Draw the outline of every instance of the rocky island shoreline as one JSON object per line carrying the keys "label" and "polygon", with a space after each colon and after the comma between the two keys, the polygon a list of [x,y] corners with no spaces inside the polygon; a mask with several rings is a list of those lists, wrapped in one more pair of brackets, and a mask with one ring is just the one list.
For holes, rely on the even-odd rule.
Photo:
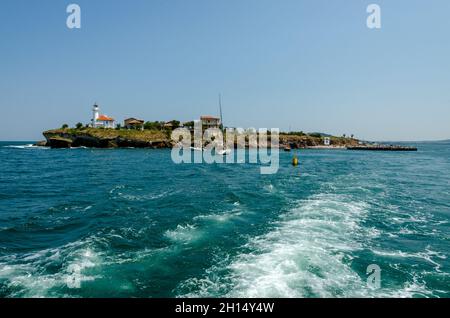
{"label": "rocky island shoreline", "polygon": [[[108,129],[100,128],[84,127],[82,128],[61,128],[42,132],[46,140],[37,143],[38,146],[44,146],[52,148],[74,148],[78,147],[99,148],[145,148],[158,149],[171,148],[176,144],[170,139],[171,130],[145,130],[123,129]],[[385,145],[376,145],[364,143],[357,139],[348,137],[337,137],[333,136],[325,137],[319,134],[289,133],[280,133],[279,138],[280,148],[287,149],[335,149],[368,150],[382,150],[409,151],[418,149],[409,147]],[[329,141],[329,145],[323,145],[326,137]]]}
{"label": "rocky island shoreline", "polygon": [[43,134],[46,140],[39,143],[42,145],[53,148],[68,148],[77,147],[100,148],[171,148],[172,146],[169,137],[165,132],[150,130],[143,130],[109,129],[85,127],[80,129],[70,128],[64,128],[45,131]]}

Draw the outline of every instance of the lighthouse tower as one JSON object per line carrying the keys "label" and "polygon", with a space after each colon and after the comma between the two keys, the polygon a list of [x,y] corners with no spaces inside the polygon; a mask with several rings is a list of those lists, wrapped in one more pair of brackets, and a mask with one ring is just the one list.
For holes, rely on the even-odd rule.
{"label": "lighthouse tower", "polygon": [[99,107],[96,102],[93,106],[93,110],[92,127],[96,128],[94,127],[96,127],[96,122],[99,117]]}

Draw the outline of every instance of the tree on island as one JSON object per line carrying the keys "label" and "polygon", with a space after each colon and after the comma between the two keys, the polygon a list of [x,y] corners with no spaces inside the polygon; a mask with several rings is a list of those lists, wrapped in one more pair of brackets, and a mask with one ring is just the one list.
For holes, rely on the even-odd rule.
{"label": "tree on island", "polygon": [[193,129],[194,127],[194,121],[190,121],[186,122],[182,125],[185,127],[189,129]]}
{"label": "tree on island", "polygon": [[144,128],[146,130],[161,130],[164,124],[161,122],[156,121],[152,122],[148,121],[146,123],[145,121]]}
{"label": "tree on island", "polygon": [[166,125],[169,124],[169,126],[172,130],[176,129],[180,127],[180,121],[176,120],[174,120],[167,122]]}
{"label": "tree on island", "polygon": [[[290,131],[286,133],[287,135],[300,136],[305,136],[305,133],[302,131]],[[270,132],[269,130],[268,132]]]}
{"label": "tree on island", "polygon": [[67,129],[69,127],[68,124],[64,124],[60,127],[63,129]]}
{"label": "tree on island", "polygon": [[80,122],[79,121],[76,125],[76,129],[78,129],[78,130],[82,128],[83,128],[83,124]]}
{"label": "tree on island", "polygon": [[311,137],[318,138],[322,138],[322,135],[319,133],[311,133],[309,134]]}

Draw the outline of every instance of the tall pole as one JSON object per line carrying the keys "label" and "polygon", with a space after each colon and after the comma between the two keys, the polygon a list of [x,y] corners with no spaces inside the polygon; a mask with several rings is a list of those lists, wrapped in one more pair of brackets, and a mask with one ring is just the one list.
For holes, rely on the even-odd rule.
{"label": "tall pole", "polygon": [[222,108],[221,99],[221,95],[219,92],[219,102],[220,116],[221,124],[220,124],[222,127],[223,130],[223,123]]}

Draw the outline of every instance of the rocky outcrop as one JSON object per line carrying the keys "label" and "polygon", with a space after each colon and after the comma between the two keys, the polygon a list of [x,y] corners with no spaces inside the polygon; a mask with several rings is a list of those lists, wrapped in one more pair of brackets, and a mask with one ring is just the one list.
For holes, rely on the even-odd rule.
{"label": "rocky outcrop", "polygon": [[41,141],[39,141],[34,144],[34,146],[43,147],[44,147],[48,146],[48,142],[45,140]]}
{"label": "rocky outcrop", "polygon": [[161,132],[143,131],[133,131],[123,130],[103,129],[85,128],[80,130],[74,129],[64,129],[50,130],[43,133],[46,139],[46,145],[52,148],[65,148],[78,147],[101,148],[171,148],[172,144],[168,139],[165,134]]}
{"label": "rocky outcrop", "polygon": [[52,148],[56,148],[54,149],[61,148],[71,148],[73,143],[71,139],[59,137],[52,137],[47,140],[47,144]]}
{"label": "rocky outcrop", "polygon": [[[76,129],[67,128],[63,129],[50,130],[43,133],[46,139],[45,145],[54,148],[86,147],[91,148],[172,148],[174,145],[169,136],[169,132],[149,130],[140,131],[140,130],[86,128]],[[294,149],[319,147],[324,145],[324,138],[308,135],[279,134],[279,144],[281,148],[289,148]],[[331,137],[331,148],[358,146],[358,139],[339,137]],[[270,145],[270,134],[268,137],[268,145]],[[237,140],[234,140],[235,147],[237,147]],[[246,139],[246,147],[248,147],[248,139]]]}

